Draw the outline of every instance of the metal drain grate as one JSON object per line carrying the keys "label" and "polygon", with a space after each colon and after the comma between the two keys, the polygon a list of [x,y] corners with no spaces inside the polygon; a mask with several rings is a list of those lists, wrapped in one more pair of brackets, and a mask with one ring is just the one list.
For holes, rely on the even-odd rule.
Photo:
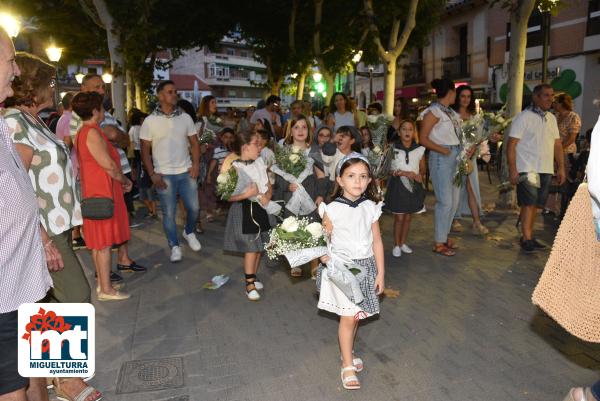
{"label": "metal drain grate", "polygon": [[[117,394],[135,393],[161,390],[181,387],[184,385],[183,374],[183,360],[180,356],[173,358],[169,358],[150,360],[137,360],[125,362],[120,369],[116,391]],[[185,397],[181,397],[172,399],[178,401],[186,401]]]}

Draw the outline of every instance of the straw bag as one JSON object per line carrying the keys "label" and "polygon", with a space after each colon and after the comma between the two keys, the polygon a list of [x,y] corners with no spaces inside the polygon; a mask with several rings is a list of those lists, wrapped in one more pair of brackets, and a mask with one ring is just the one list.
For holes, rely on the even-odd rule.
{"label": "straw bag", "polygon": [[570,333],[586,341],[593,342],[600,342],[600,297],[597,292],[600,287],[600,242],[596,238],[591,205],[591,198],[587,184],[583,183],[579,187],[568,208],[560,226],[549,257],[541,277],[533,293],[532,301],[547,313]]}

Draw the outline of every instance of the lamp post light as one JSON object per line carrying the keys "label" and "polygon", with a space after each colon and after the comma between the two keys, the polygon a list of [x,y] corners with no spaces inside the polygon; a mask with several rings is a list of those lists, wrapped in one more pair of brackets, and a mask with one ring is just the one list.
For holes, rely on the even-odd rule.
{"label": "lamp post light", "polygon": [[316,82],[320,82],[322,78],[322,74],[319,72],[314,72],[312,76],[315,83]]}
{"label": "lamp post light", "polygon": [[55,64],[55,85],[54,89],[55,93],[55,107],[57,107],[60,102],[60,97],[59,74],[59,65],[58,63],[62,55],[62,48],[57,47],[52,45],[45,49],[47,57],[51,62]]}
{"label": "lamp post light", "polygon": [[359,50],[359,51],[355,53],[352,59],[352,60],[354,64],[353,83],[353,95],[355,99],[356,97],[356,79],[357,75],[356,70],[357,72],[357,66],[361,59],[363,54],[362,50]]}
{"label": "lamp post light", "polygon": [[15,38],[18,36],[21,26],[20,21],[15,17],[7,13],[0,13],[0,27],[4,28],[4,29],[11,38]]}
{"label": "lamp post light", "polygon": [[81,85],[85,76],[83,73],[79,72],[75,75],[76,82]]}
{"label": "lamp post light", "polygon": [[112,104],[111,84],[113,80],[113,76],[110,72],[105,72],[101,77],[106,86],[107,91],[106,96],[107,94],[108,99],[110,99]]}

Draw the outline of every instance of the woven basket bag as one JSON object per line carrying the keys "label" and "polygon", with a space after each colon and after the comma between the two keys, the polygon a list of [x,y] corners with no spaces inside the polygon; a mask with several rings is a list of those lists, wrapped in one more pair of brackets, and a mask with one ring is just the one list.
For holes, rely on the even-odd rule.
{"label": "woven basket bag", "polygon": [[600,342],[600,242],[596,238],[591,205],[591,199],[587,184],[583,183],[579,187],[569,205],[558,231],[548,260],[538,283],[533,293],[532,301],[542,309],[570,333],[578,338],[591,342]]}

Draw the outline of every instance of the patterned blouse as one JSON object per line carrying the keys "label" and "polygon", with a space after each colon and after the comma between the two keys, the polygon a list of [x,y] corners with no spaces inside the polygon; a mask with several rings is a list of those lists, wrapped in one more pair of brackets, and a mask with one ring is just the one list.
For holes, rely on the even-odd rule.
{"label": "patterned blouse", "polygon": [[4,116],[15,144],[21,144],[33,149],[33,155],[29,169],[29,175],[37,197],[41,222],[50,236],[55,236],[83,223],[79,201],[76,196],[70,154],[64,142],[60,140],[43,124],[30,115],[17,109],[7,109]]}
{"label": "patterned blouse", "polygon": [[[581,128],[581,122],[580,118],[577,113],[571,111],[562,117],[560,113],[557,113],[557,122],[559,130],[560,138],[563,141],[567,140],[570,135],[575,132],[579,133]],[[564,149],[564,153],[577,153],[577,148],[576,143],[574,142]]]}

